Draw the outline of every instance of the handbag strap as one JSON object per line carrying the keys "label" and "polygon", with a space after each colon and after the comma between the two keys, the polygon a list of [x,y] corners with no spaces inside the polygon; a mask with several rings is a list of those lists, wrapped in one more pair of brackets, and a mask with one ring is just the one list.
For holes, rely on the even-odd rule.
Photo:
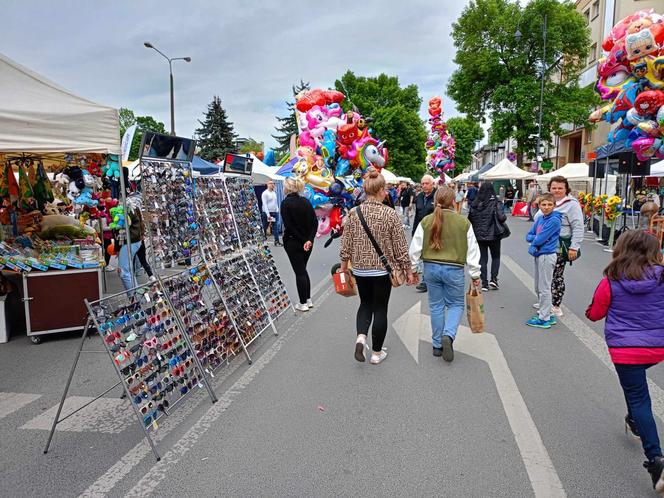
{"label": "handbag strap", "polygon": [[378,255],[381,262],[384,266],[387,272],[391,275],[392,273],[392,268],[382,250],[375,239],[370,229],[367,224],[361,209],[362,208],[358,206],[356,210],[360,221],[364,230]]}

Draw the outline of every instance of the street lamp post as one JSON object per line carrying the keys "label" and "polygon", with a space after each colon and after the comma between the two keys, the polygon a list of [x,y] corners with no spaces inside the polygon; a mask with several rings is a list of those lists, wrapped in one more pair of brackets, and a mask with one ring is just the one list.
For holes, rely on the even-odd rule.
{"label": "street lamp post", "polygon": [[[546,68],[546,51],[547,35],[548,17],[545,13],[543,23],[543,49],[540,80],[540,100],[538,122],[536,153],[536,162],[538,170],[541,162],[540,150],[541,146],[541,137],[543,113],[543,100],[545,81],[545,77],[548,70]],[[521,41],[522,34],[518,28],[514,36],[517,42]]]}
{"label": "street lamp post", "polygon": [[190,57],[184,57],[170,58],[154,46],[149,42],[144,42],[144,46],[147,48],[153,49],[167,60],[169,64],[170,88],[170,101],[171,135],[175,135],[174,103],[174,84],[172,66],[172,62],[178,60],[182,60],[188,63],[192,61]]}

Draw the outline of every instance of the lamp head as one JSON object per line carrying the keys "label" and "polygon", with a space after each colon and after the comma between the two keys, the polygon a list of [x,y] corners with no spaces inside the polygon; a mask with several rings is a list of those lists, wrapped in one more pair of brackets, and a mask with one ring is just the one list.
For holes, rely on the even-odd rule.
{"label": "lamp head", "polygon": [[147,48],[154,48],[152,44],[149,42],[144,42],[144,46]]}
{"label": "lamp head", "polygon": [[518,44],[522,38],[522,34],[518,28],[514,35],[514,37]]}
{"label": "lamp head", "polygon": [[191,61],[191,57],[185,57],[182,59],[188,63],[192,62]]}

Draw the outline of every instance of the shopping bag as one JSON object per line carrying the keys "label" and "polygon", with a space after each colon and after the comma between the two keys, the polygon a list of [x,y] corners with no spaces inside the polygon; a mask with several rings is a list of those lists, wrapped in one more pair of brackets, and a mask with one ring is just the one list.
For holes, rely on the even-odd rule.
{"label": "shopping bag", "polygon": [[333,274],[333,279],[336,293],[345,297],[349,297],[353,296],[357,294],[356,284],[354,278],[350,272],[342,272],[338,271]]}
{"label": "shopping bag", "polygon": [[473,333],[480,333],[484,332],[485,320],[483,298],[482,294],[478,286],[474,286],[471,284],[466,295],[466,307],[468,324]]}

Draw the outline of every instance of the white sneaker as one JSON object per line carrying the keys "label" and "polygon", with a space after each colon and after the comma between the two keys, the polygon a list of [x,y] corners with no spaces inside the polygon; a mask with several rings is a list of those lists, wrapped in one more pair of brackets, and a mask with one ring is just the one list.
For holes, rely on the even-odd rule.
{"label": "white sneaker", "polygon": [[307,307],[310,309],[311,309],[315,306],[314,305],[311,299],[308,299],[306,303]]}
{"label": "white sneaker", "polygon": [[539,309],[540,307],[540,306],[539,302],[534,303],[532,306],[534,309]]}
{"label": "white sneaker", "polygon": [[109,265],[105,267],[105,271],[109,272],[113,272],[116,271],[116,267],[111,265]]}
{"label": "white sneaker", "polygon": [[561,308],[556,306],[553,306],[552,309],[552,314],[558,317],[562,317],[563,316],[563,312]]}
{"label": "white sneaker", "polygon": [[295,310],[305,312],[309,310],[309,307],[305,304],[298,303],[294,305]]}
{"label": "white sneaker", "polygon": [[383,350],[378,353],[373,352],[370,361],[370,363],[376,365],[380,363],[385,360],[387,356],[387,352],[385,348],[383,348]]}

